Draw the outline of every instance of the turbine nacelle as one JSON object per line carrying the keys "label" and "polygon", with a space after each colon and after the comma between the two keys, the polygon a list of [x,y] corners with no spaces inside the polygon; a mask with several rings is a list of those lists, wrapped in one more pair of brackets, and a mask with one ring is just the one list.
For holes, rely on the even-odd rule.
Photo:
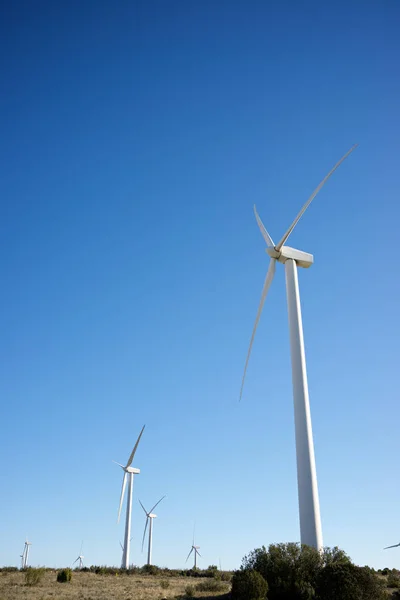
{"label": "turbine nacelle", "polygon": [[157,518],[157,515],[153,513],[149,513],[147,516],[150,518]]}
{"label": "turbine nacelle", "polygon": [[287,246],[283,246],[279,251],[272,247],[268,247],[266,250],[267,254],[272,258],[283,264],[289,259],[295,260],[298,266],[304,268],[309,268],[313,263],[313,255]]}
{"label": "turbine nacelle", "polygon": [[140,469],[132,467],[123,467],[124,471],[128,473],[139,474],[140,474]]}

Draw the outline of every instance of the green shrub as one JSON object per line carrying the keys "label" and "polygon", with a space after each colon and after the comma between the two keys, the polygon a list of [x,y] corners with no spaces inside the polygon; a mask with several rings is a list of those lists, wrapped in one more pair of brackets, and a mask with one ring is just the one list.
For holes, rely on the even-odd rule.
{"label": "green shrub", "polygon": [[189,585],[185,587],[185,597],[188,598],[194,598],[194,594],[195,590],[193,585]]}
{"label": "green shrub", "polygon": [[170,586],[170,582],[167,580],[161,580],[160,583],[161,588],[164,589],[168,589]]}
{"label": "green shrub", "polygon": [[161,570],[158,566],[149,564],[145,564],[141,569],[141,572],[144,574],[155,576],[159,574]]}
{"label": "green shrub", "polygon": [[223,571],[219,572],[219,577],[221,581],[230,582],[232,579],[232,573],[227,571]]}
{"label": "green shrub", "polygon": [[227,591],[228,589],[226,583],[224,583],[215,579],[209,579],[201,582],[196,585],[196,590],[203,592],[216,592]]}
{"label": "green shrub", "polygon": [[72,571],[70,568],[66,568],[61,570],[57,572],[57,582],[63,583],[66,582],[70,582],[72,578]]}
{"label": "green shrub", "polygon": [[400,586],[400,578],[399,573],[394,570],[390,572],[389,572],[387,576],[387,587],[392,588],[399,588]]}
{"label": "green shrub", "polygon": [[317,585],[317,598],[321,600],[351,600],[359,598],[363,600],[382,600],[386,597],[382,583],[372,571],[367,567],[359,567],[351,563],[334,563],[325,566],[320,572]]}
{"label": "green shrub", "polygon": [[267,582],[261,574],[254,570],[244,570],[244,569],[235,572],[232,578],[232,587],[231,596],[232,600],[264,600],[267,598],[268,586]]}
{"label": "green shrub", "polygon": [[43,577],[45,573],[45,568],[35,568],[29,567],[25,572],[25,582],[27,586],[35,586],[39,584]]}

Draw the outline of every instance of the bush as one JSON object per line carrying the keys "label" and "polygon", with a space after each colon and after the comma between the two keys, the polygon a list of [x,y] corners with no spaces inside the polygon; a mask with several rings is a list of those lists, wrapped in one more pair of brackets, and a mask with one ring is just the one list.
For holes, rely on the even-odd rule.
{"label": "bush", "polygon": [[194,587],[193,585],[189,585],[185,587],[185,597],[188,598],[194,598]]}
{"label": "bush", "polygon": [[262,575],[257,571],[249,569],[244,569],[235,572],[232,578],[232,587],[231,596],[232,600],[263,600],[267,598],[268,584]]}
{"label": "bush", "polygon": [[66,568],[59,571],[58,570],[57,577],[57,582],[63,583],[66,582],[70,582],[72,578],[72,571],[70,568]]}
{"label": "bush", "polygon": [[168,589],[170,585],[170,582],[167,580],[161,580],[160,583],[161,588],[164,589]]}
{"label": "bush", "polygon": [[255,570],[262,575],[268,584],[268,600],[380,600],[382,596],[382,584],[378,577],[368,567],[356,567],[345,553],[338,548],[326,549],[321,553],[311,547],[292,543],[284,544],[270,545],[268,550],[264,547],[255,550],[243,559],[242,570]]}
{"label": "bush", "polygon": [[226,584],[220,581],[213,579],[209,579],[201,582],[196,585],[196,590],[203,592],[216,592],[227,591],[227,588],[228,589]]}
{"label": "bush", "polygon": [[389,572],[387,576],[387,587],[392,588],[399,588],[400,586],[400,577],[398,572],[394,570],[390,572]]}
{"label": "bush", "polygon": [[26,570],[25,575],[25,582],[27,586],[34,586],[38,585],[43,578],[43,577],[45,573],[45,568],[34,568],[30,567]]}
{"label": "bush", "polygon": [[161,570],[158,566],[149,564],[145,564],[141,569],[141,572],[144,574],[150,575],[154,576],[159,574]]}

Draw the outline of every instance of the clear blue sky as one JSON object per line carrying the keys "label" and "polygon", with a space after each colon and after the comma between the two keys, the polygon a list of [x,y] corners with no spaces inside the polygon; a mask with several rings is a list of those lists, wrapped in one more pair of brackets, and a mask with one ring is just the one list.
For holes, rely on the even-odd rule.
{"label": "clear blue sky", "polygon": [[265,543],[299,540],[291,378],[283,268],[279,268],[258,331],[242,403],[238,399],[243,366],[267,264],[263,241],[251,212],[254,201],[272,237],[279,238],[319,180],[354,142],[361,144],[325,187],[293,233],[291,244],[315,254],[315,265],[300,275],[311,401],[325,545],[343,547],[357,563],[379,567],[400,565],[400,549],[382,552],[383,546],[400,542],[398,457],[399,389],[399,270],[397,252],[399,205],[398,157],[400,153],[399,4],[395,0],[340,2],[184,1],[140,0],[119,2],[87,0],[83,2],[4,2],[1,9],[1,92],[0,343],[1,453],[0,565],[18,564],[26,534],[32,542],[31,563],[52,566],[69,564],[78,554],[82,539],[86,564],[120,564],[123,526],[116,523],[122,472],[111,460],[126,461],[143,423],[147,425],[134,464],[142,470],[135,483],[132,562],[144,564],[140,549],[144,518],[137,499],[150,506],[166,493],[154,531],[154,563],[182,568],[192,541],[193,522],[204,566],[221,561],[223,568],[236,568],[245,553]]}

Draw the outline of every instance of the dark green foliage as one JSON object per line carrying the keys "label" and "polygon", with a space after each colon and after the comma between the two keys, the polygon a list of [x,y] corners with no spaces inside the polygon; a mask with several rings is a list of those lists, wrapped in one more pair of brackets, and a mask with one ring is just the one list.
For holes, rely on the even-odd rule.
{"label": "dark green foliage", "polygon": [[161,580],[160,583],[161,588],[164,589],[168,589],[170,586],[170,582],[167,580]]}
{"label": "dark green foliage", "polygon": [[66,568],[61,570],[57,572],[57,582],[63,583],[68,582],[70,582],[72,578],[72,571],[70,568]]}
{"label": "dark green foliage", "polygon": [[156,565],[152,565],[146,564],[141,568],[141,572],[144,574],[150,575],[154,576],[159,575],[162,570],[157,566]]}
{"label": "dark green foliage", "polygon": [[203,592],[215,592],[228,591],[227,584],[217,580],[213,578],[208,579],[203,581],[197,584],[196,585],[196,590]]}
{"label": "dark green foliage", "polygon": [[258,571],[249,569],[244,569],[235,572],[232,578],[232,585],[231,596],[232,600],[265,600],[267,597],[268,585],[265,579]]}
{"label": "dark green foliage", "polygon": [[34,586],[38,585],[43,578],[43,577],[45,573],[45,568],[35,568],[29,567],[25,572],[25,582],[27,586]]}
{"label": "dark green foliage", "polygon": [[371,569],[358,567],[352,564],[350,558],[338,548],[325,549],[321,554],[311,547],[290,543],[286,544],[269,545],[268,550],[264,547],[255,550],[243,559],[242,569],[253,569],[259,572],[268,583],[268,600],[379,600],[382,596],[382,585],[379,579]]}
{"label": "dark green foliage", "polygon": [[393,569],[393,570],[388,573],[387,578],[387,587],[392,588],[399,588],[400,586],[400,577],[399,572]]}

